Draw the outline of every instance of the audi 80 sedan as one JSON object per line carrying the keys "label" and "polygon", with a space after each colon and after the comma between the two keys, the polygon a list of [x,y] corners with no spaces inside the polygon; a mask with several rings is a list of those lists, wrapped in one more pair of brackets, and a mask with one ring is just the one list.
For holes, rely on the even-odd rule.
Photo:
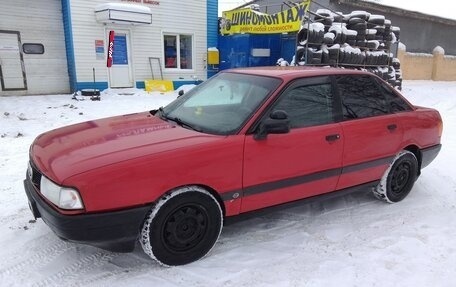
{"label": "audi 80 sedan", "polygon": [[90,121],[60,128],[39,135],[30,147],[30,161],[24,184],[30,207],[35,218],[41,218],[61,239],[88,244],[114,251],[132,251],[138,239],[145,253],[160,263],[169,266],[186,264],[204,257],[217,241],[226,218],[272,206],[329,193],[361,189],[372,190],[376,197],[390,203],[401,201],[408,195],[421,171],[436,157],[441,148],[442,122],[439,112],[433,109],[411,105],[400,93],[378,77],[367,72],[332,68],[298,67],[237,68],[223,71],[179,97],[168,105],[155,110]]}

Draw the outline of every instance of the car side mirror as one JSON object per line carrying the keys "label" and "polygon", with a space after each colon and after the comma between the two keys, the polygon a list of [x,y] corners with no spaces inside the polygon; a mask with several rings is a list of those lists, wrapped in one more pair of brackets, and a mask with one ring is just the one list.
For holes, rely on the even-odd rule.
{"label": "car side mirror", "polygon": [[268,134],[282,134],[290,132],[290,121],[286,112],[282,110],[274,110],[270,115],[270,116],[260,123],[256,133],[254,135],[254,139],[261,140],[266,138]]}
{"label": "car side mirror", "polygon": [[182,97],[180,96],[184,95],[184,90],[179,90],[178,95],[178,97]]}

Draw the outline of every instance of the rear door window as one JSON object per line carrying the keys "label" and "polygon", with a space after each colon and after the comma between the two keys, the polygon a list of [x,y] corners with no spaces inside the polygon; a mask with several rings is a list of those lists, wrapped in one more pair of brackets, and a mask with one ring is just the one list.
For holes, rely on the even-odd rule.
{"label": "rear door window", "polygon": [[389,114],[390,110],[385,96],[371,76],[365,75],[344,75],[337,77],[337,85],[339,94],[341,99],[343,120],[347,120],[360,118],[364,118]]}
{"label": "rear door window", "polygon": [[394,113],[407,111],[411,111],[412,109],[408,103],[402,98],[396,94],[393,90],[393,88],[386,84],[379,81],[377,81],[380,89],[386,98],[388,106],[389,106],[391,112]]}

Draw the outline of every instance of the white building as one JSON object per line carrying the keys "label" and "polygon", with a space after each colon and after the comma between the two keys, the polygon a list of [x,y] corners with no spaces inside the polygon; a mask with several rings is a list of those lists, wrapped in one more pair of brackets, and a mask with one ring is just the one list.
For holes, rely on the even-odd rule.
{"label": "white building", "polygon": [[[217,46],[217,14],[218,0],[189,0],[185,1],[169,0],[44,0],[37,1],[18,0],[1,0],[0,8],[0,95],[18,95],[52,93],[68,93],[87,88],[124,88],[131,87],[144,88],[144,80],[153,78],[173,81],[175,88],[182,84],[194,81],[194,77],[204,80],[215,71],[208,69],[207,60],[208,48]],[[109,36],[112,30],[114,35],[112,61],[112,66],[108,68]]]}

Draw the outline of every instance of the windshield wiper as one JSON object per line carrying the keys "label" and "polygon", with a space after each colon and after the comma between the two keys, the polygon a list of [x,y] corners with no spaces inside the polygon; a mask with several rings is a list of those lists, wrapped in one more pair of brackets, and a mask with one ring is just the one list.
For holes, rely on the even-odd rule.
{"label": "windshield wiper", "polygon": [[156,115],[161,118],[161,116],[162,116],[164,112],[163,107],[160,107],[157,109],[149,111],[150,113],[151,114],[155,116]]}
{"label": "windshield wiper", "polygon": [[194,126],[183,121],[178,117],[171,117],[167,115],[162,112],[161,114],[161,118],[165,118],[163,119],[168,120],[175,122],[178,125],[182,127],[190,129],[195,131],[202,132],[202,130],[201,129]]}
{"label": "windshield wiper", "polygon": [[176,124],[185,128],[191,129],[199,132],[203,132],[202,131],[201,129],[187,123],[183,121],[178,117],[171,117],[167,115],[164,111],[163,107],[160,107],[156,110],[151,110],[150,113],[155,116],[157,116],[161,119],[167,121],[172,121],[176,123]]}

